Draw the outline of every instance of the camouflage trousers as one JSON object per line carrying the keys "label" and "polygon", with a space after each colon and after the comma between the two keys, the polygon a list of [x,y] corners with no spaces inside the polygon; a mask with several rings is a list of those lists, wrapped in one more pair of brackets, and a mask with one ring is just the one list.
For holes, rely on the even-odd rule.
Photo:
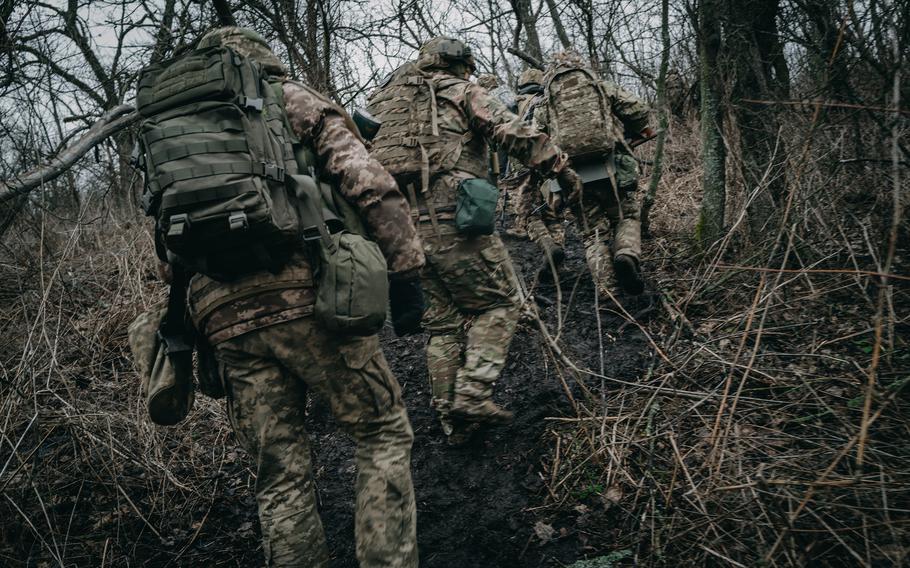
{"label": "camouflage trousers", "polygon": [[636,194],[637,185],[628,185],[616,190],[608,181],[601,185],[593,188],[586,187],[581,200],[573,205],[572,211],[584,242],[586,262],[598,289],[607,290],[613,288],[614,278],[613,258],[620,255],[628,255],[640,261],[641,249],[640,208]]}
{"label": "camouflage trousers", "polygon": [[516,329],[520,313],[520,301],[516,275],[507,251],[499,235],[468,237],[458,234],[452,224],[440,224],[440,235],[424,222],[419,228],[428,262],[420,274],[427,303],[422,323],[430,335],[427,348],[427,361],[434,404],[447,435],[452,431],[447,415],[456,396],[479,403],[491,399],[494,385],[506,361],[509,345]]}
{"label": "camouflage trousers", "polygon": [[400,388],[380,349],[377,337],[336,337],[325,332],[309,317],[262,328],[217,344],[216,356],[227,386],[229,419],[241,444],[256,462],[256,493],[267,567],[327,567],[329,560],[323,527],[317,511],[309,444],[304,422],[308,388],[319,394],[318,400],[327,400],[338,423],[357,443],[356,511],[355,516],[356,552],[361,568],[417,567],[416,512],[410,469],[410,457],[413,434],[401,398]]}
{"label": "camouflage trousers", "polygon": [[548,193],[546,186],[548,181],[535,172],[526,170],[502,181],[502,184],[512,197],[514,206],[515,223],[518,228],[526,231],[528,236],[534,243],[541,244],[548,238],[558,245],[563,246],[565,242],[565,230],[561,216],[557,215],[547,204]]}

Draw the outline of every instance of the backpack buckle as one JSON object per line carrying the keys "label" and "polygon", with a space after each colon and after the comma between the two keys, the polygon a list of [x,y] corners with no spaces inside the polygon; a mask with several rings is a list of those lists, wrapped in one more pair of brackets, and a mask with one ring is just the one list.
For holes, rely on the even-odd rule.
{"label": "backpack buckle", "polygon": [[191,223],[188,214],[178,214],[171,216],[169,221],[170,225],[167,234],[168,239],[183,237],[190,227]]}
{"label": "backpack buckle", "polygon": [[244,230],[248,228],[249,224],[247,216],[245,212],[239,211],[231,214],[228,219],[230,231],[240,230]]}
{"label": "backpack buckle", "polygon": [[285,169],[282,167],[275,164],[271,164],[262,162],[263,175],[278,182],[283,182],[285,175]]}
{"label": "backpack buckle", "polygon": [[263,107],[263,98],[258,98],[248,97],[242,95],[238,97],[237,101],[240,106],[249,109],[253,109],[257,111],[261,112]]}

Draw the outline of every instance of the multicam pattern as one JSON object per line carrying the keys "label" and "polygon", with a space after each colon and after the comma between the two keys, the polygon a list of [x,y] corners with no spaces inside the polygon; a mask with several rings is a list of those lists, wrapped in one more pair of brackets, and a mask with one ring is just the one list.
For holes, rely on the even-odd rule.
{"label": "multicam pattern", "polygon": [[[453,168],[441,168],[431,162],[430,167],[435,174],[429,186],[417,200],[427,261],[421,277],[428,304],[424,316],[424,326],[430,333],[427,354],[434,401],[445,430],[451,431],[446,415],[456,398],[461,407],[474,405],[476,409],[489,410],[493,386],[503,367],[519,316],[519,297],[515,274],[507,252],[498,236],[466,237],[458,234],[450,223],[443,222],[433,227],[428,213],[433,212],[438,220],[449,220],[456,201],[456,190],[460,181],[485,174],[488,151],[486,141],[492,141],[498,148],[547,178],[555,177],[567,164],[567,156],[551,143],[545,134],[525,123],[482,87],[460,78],[445,70],[439,70],[427,76],[431,84],[440,86],[434,93],[438,105],[436,117],[439,130],[461,135]],[[371,101],[395,100],[395,81],[371,97]],[[398,180],[404,185],[413,183],[412,178]],[[401,125],[402,132],[412,130],[406,125]]]}
{"label": "multicam pattern", "polygon": [[[612,162],[617,188],[607,182],[599,185],[586,187],[581,200],[573,204],[572,211],[584,239],[587,264],[598,286],[603,289],[613,288],[613,258],[623,253],[639,260],[641,251],[640,221],[640,206],[636,195],[639,172],[638,163],[625,144],[620,144],[609,158]],[[610,82],[603,82],[604,87],[613,113],[622,125],[626,138],[636,138],[648,127],[649,109],[644,102]],[[534,116],[541,129],[547,131],[546,105],[540,105],[535,108]]]}
{"label": "multicam pattern", "polygon": [[631,156],[617,152],[615,156],[616,160],[616,178],[618,183],[627,183],[615,191],[608,181],[598,187],[586,187],[581,200],[573,204],[572,211],[577,221],[584,241],[587,264],[597,285],[603,289],[613,288],[613,258],[624,253],[639,261],[641,252],[640,217],[640,206],[636,195],[637,183],[628,183],[632,180],[638,181],[632,172],[637,173],[637,163]]}
{"label": "multicam pattern", "polygon": [[442,225],[442,238],[438,238],[426,228],[425,244],[428,262],[420,275],[427,302],[423,324],[430,335],[427,351],[428,366],[435,406],[445,422],[445,415],[457,396],[479,406],[492,397],[493,387],[505,363],[510,343],[520,315],[517,279],[508,253],[498,235],[467,237],[456,233],[451,225]]}
{"label": "multicam pattern", "polygon": [[410,469],[410,455],[413,435],[401,398],[400,387],[388,367],[376,337],[359,338],[330,336],[317,326],[311,317],[263,328],[226,341],[215,348],[227,384],[229,418],[240,442],[256,462],[256,490],[267,566],[293,567],[328,567],[329,561],[323,529],[317,512],[309,444],[304,422],[308,388],[318,395],[315,400],[327,400],[338,423],[357,443],[355,458],[357,467],[355,527],[357,556],[362,568],[411,568],[417,566],[416,511]]}

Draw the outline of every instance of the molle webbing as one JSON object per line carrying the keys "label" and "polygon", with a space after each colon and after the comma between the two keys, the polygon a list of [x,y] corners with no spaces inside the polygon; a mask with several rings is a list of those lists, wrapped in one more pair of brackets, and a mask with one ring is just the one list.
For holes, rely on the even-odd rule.
{"label": "molle webbing", "polygon": [[241,120],[224,120],[211,125],[189,126],[174,126],[162,128],[157,131],[149,133],[145,138],[146,143],[151,145],[161,140],[174,137],[193,134],[232,132],[242,132],[244,128]]}

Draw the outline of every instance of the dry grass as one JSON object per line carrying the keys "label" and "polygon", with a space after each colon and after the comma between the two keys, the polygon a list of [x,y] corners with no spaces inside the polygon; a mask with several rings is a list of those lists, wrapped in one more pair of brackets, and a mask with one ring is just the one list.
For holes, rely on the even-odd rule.
{"label": "dry grass", "polygon": [[[219,404],[205,398],[198,400],[190,420],[173,429],[154,428],[148,421],[139,394],[139,382],[128,359],[126,327],[141,310],[163,298],[166,291],[154,278],[150,237],[145,222],[116,223],[111,217],[88,224],[61,223],[39,211],[33,219],[22,219],[15,234],[7,235],[3,249],[0,334],[4,339],[0,355],[0,514],[0,564],[6,566],[123,565],[139,562],[144,564],[249,565],[259,560],[253,527],[255,512],[250,495],[251,474],[245,469],[232,441]],[[236,519],[247,518],[246,530],[236,534]],[[228,511],[231,526],[219,527],[221,513]],[[98,204],[89,202],[79,220],[87,220],[87,211]]]}
{"label": "dry grass", "polygon": [[[791,148],[808,148],[808,160],[791,159],[785,171],[794,194],[783,230],[770,229],[767,242],[749,242],[739,224],[725,241],[702,253],[691,242],[700,201],[697,136],[687,124],[674,124],[646,253],[646,268],[661,294],[662,314],[646,322],[629,321],[627,328],[646,332],[653,356],[638,381],[620,381],[580,367],[554,342],[554,363],[570,394],[573,380],[587,387],[573,391],[577,415],[552,421],[553,453],[544,465],[547,488],[541,513],[600,509],[607,523],[580,529],[592,555],[629,549],[627,560],[650,566],[701,566],[900,565],[907,560],[910,480],[905,388],[910,376],[906,281],[880,286],[890,207],[888,164],[835,165],[850,155],[842,128],[828,127],[807,147],[796,118],[786,140]],[[0,254],[0,522],[0,565],[256,565],[259,559],[251,473],[230,438],[219,403],[199,398],[189,420],[171,430],[151,427],[138,398],[138,381],[127,358],[126,326],[139,311],[161,299],[166,291],[155,280],[147,224],[95,215],[90,201],[73,224],[37,210],[4,237]],[[748,191],[734,185],[728,217],[736,224]],[[907,275],[901,248],[891,272]],[[623,312],[618,303],[601,308]]]}
{"label": "dry grass", "polygon": [[[653,214],[653,239],[646,245],[647,268],[659,287],[665,314],[642,328],[654,342],[652,362],[634,386],[582,369],[564,358],[561,363],[589,386],[606,380],[607,392],[577,402],[578,416],[551,429],[556,452],[547,466],[549,506],[560,511],[577,504],[606,509],[610,524],[593,550],[626,550],[638,565],[803,566],[905,565],[910,544],[910,453],[904,388],[910,380],[910,348],[907,331],[910,302],[906,278],[880,285],[891,230],[888,165],[864,168],[866,194],[857,201],[856,174],[831,167],[832,156],[843,156],[843,138],[836,129],[809,141],[791,133],[790,146],[805,149],[806,161],[791,160],[784,171],[793,194],[788,204],[790,221],[746,249],[742,229],[735,226],[728,239],[697,255],[692,244],[699,197],[694,135],[685,125],[676,124],[668,150],[665,173]],[[729,218],[736,222],[745,202],[743,189],[735,186]],[[908,274],[898,253],[891,273]]]}

